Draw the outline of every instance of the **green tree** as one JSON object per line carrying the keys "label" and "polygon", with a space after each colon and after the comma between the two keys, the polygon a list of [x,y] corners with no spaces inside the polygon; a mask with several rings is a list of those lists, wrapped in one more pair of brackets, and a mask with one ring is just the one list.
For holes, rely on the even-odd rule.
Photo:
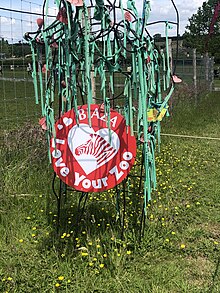
{"label": "green tree", "polygon": [[188,47],[195,48],[201,53],[208,52],[214,56],[219,58],[220,56],[219,50],[220,36],[220,12],[214,26],[214,32],[210,36],[209,33],[210,27],[216,6],[219,2],[219,0],[208,0],[207,2],[203,2],[202,7],[199,7],[196,14],[193,14],[191,18],[189,18],[189,23],[186,27],[186,30],[183,36],[185,40],[184,44]]}
{"label": "green tree", "polygon": [[5,54],[6,57],[9,57],[10,55],[10,46],[8,42],[8,41],[3,38],[0,38],[0,52],[1,54]]}
{"label": "green tree", "polygon": [[31,54],[31,49],[29,44],[28,43],[24,43],[21,41],[19,41],[19,42],[12,45],[11,46],[11,50],[13,51],[13,55],[17,57],[23,57],[27,55],[27,54]]}

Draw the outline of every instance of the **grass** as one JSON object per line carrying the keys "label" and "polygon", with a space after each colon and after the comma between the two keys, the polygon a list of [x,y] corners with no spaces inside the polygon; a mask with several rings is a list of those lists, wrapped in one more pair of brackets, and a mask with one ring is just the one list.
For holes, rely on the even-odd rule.
{"label": "grass", "polygon": [[214,79],[214,86],[216,87],[220,87],[220,79]]}
{"label": "grass", "polygon": [[193,135],[210,137],[220,137],[219,126],[220,120],[218,112],[219,110],[219,92],[214,92],[210,94],[199,97],[198,98],[197,106],[195,103],[195,100],[179,100],[177,105],[177,107],[174,101],[174,106],[171,110],[171,115],[169,119],[166,119],[164,125],[166,132],[173,133],[177,133],[187,135]]}
{"label": "grass", "polygon": [[[142,198],[138,193],[135,179],[130,179],[130,192],[126,193],[126,215],[124,225],[124,240],[121,239],[121,231],[115,207],[115,190],[98,194],[90,194],[81,221],[77,224],[77,204],[80,195],[70,190],[62,202],[60,228],[57,233],[57,203],[51,188],[53,173],[47,159],[47,152],[44,135],[37,124],[28,123],[18,132],[12,131],[0,150],[1,166],[0,247],[0,292],[133,292],[165,293],[188,292],[215,293],[220,292],[220,199],[219,195],[220,185],[220,156],[219,151],[220,140],[202,140],[167,137],[162,137],[161,151],[156,157],[158,185],[148,205],[145,233],[140,243],[139,239],[141,204]],[[220,98],[214,93],[207,96],[201,97],[197,106],[190,100],[180,101],[172,110],[172,116],[163,123],[162,132],[177,133],[202,136],[220,137],[219,122]],[[138,158],[132,173],[139,173]],[[56,182],[55,189],[59,188],[59,182]]]}
{"label": "grass", "polygon": [[[27,74],[21,71],[17,71],[13,72],[9,71],[4,71],[2,76],[0,76],[0,100],[1,106],[0,125],[0,137],[4,131],[14,129],[22,126],[25,121],[32,121],[36,123],[41,116],[40,112],[40,108],[35,105],[34,92],[33,84],[30,79],[27,79]],[[25,80],[17,82],[15,78],[20,78]],[[1,78],[11,78],[14,80],[5,80]]]}

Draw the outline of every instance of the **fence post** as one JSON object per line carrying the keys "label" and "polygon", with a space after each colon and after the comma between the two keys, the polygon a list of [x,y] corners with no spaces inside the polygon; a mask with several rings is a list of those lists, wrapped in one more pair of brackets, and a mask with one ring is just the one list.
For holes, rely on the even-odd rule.
{"label": "fence post", "polygon": [[210,92],[214,91],[213,90],[214,76],[214,57],[211,57],[210,60]]}
{"label": "fence post", "polygon": [[193,83],[194,87],[195,101],[196,106],[197,104],[197,70],[196,55],[196,49],[193,49]]}
{"label": "fence post", "polygon": [[205,79],[208,84],[209,78],[209,59],[208,52],[206,52],[205,57]]}

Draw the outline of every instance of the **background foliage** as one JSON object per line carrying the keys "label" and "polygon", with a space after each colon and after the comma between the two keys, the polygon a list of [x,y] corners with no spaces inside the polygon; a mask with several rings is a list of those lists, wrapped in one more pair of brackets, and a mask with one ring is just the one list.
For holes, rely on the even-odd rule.
{"label": "background foliage", "polygon": [[186,27],[186,30],[183,36],[185,40],[184,42],[186,47],[196,48],[200,53],[208,52],[212,55],[215,56],[216,62],[220,60],[219,44],[220,40],[220,14],[214,26],[214,34],[209,36],[209,30],[211,22],[214,12],[216,6],[219,1],[217,0],[208,0],[207,2],[203,2],[202,7],[199,7],[197,13],[192,15],[189,19],[189,23]]}

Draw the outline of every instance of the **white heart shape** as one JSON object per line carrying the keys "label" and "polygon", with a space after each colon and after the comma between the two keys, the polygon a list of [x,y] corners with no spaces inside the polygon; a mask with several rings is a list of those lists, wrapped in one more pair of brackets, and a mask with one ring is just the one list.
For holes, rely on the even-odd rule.
{"label": "white heart shape", "polygon": [[71,128],[68,134],[68,145],[73,155],[86,174],[87,175],[105,164],[111,160],[117,153],[120,146],[120,141],[117,134],[112,130],[109,136],[109,128],[103,128],[95,132],[93,128],[86,124],[80,124]]}
{"label": "white heart shape", "polygon": [[59,130],[63,129],[63,125],[62,124],[58,124],[57,127]]}
{"label": "white heart shape", "polygon": [[63,120],[64,124],[67,126],[71,125],[73,121],[72,118],[70,118],[64,117]]}

